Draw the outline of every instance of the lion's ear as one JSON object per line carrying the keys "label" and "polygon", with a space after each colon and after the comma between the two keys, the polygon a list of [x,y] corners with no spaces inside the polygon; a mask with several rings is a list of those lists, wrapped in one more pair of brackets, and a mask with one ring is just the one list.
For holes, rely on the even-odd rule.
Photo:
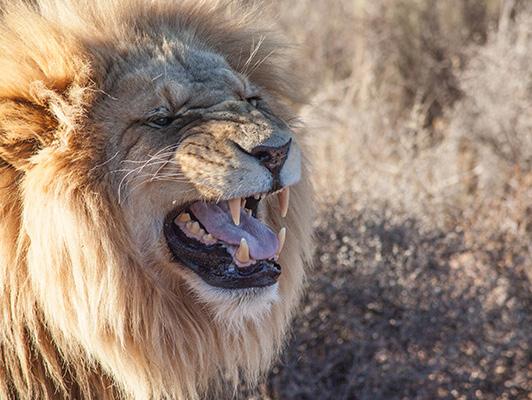
{"label": "lion's ear", "polygon": [[26,170],[31,163],[31,157],[44,147],[51,144],[54,139],[54,134],[57,124],[52,117],[48,115],[44,109],[34,104],[20,100],[4,100],[0,105],[0,159],[18,170]]}
{"label": "lion's ear", "polygon": [[69,30],[63,29],[55,22],[42,16],[34,2],[15,2],[11,5],[0,0],[2,11],[0,11],[0,159],[18,169],[24,169],[31,164],[31,158],[41,149],[59,140],[60,135],[71,131],[86,98],[83,89],[90,85],[88,63],[81,44]]}

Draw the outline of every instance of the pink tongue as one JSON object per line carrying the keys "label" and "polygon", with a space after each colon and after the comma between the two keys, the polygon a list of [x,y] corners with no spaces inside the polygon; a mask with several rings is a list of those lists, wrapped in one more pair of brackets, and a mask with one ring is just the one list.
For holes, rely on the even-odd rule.
{"label": "pink tongue", "polygon": [[274,257],[278,248],[279,244],[276,234],[266,225],[257,219],[248,215],[241,208],[240,221],[240,225],[236,226],[233,222],[226,202],[218,204],[201,202],[196,202],[190,208],[193,213],[211,235],[220,240],[229,244],[239,246],[242,237],[246,239],[250,250],[250,254],[253,259],[260,260],[269,259]]}

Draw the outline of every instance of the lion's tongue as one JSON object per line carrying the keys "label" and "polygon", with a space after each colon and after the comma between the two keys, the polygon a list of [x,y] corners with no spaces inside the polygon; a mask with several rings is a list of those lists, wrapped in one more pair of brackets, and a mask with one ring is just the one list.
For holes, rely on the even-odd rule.
{"label": "lion's tongue", "polygon": [[236,226],[233,222],[226,202],[218,204],[201,202],[196,202],[190,208],[193,213],[210,234],[217,239],[232,245],[240,245],[241,238],[245,238],[249,246],[250,254],[253,259],[259,260],[270,259],[274,257],[279,246],[279,242],[275,233],[266,225],[259,220],[247,214],[241,208],[240,221],[240,225]]}

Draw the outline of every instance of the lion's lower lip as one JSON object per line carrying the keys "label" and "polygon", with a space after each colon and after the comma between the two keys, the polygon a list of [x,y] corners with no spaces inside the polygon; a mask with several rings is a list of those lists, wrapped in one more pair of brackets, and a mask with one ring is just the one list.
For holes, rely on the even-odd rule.
{"label": "lion's lower lip", "polygon": [[[232,289],[259,287],[269,286],[275,284],[281,272],[280,267],[276,262],[279,243],[274,233],[270,233],[275,241],[272,245],[276,246],[265,253],[266,259],[256,259],[250,258],[248,249],[247,262],[240,263],[242,248],[230,243],[226,243],[218,240],[203,230],[204,226],[194,216],[189,205],[174,211],[167,216],[164,227],[165,236],[169,247],[175,259],[199,275],[204,281],[213,286]],[[252,212],[256,216],[256,206]],[[232,230],[236,227],[227,227]]]}

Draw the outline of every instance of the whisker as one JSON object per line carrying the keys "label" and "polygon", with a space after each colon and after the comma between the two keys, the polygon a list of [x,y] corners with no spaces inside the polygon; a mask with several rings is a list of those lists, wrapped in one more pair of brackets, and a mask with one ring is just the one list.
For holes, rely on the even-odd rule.
{"label": "whisker", "polygon": [[129,175],[135,172],[135,170],[131,170],[123,176],[118,186],[118,203],[121,204],[121,194],[122,186],[126,180]]}
{"label": "whisker", "polygon": [[144,182],[156,181],[161,179],[162,178],[170,178],[176,181],[181,182],[189,182],[190,180],[183,175],[175,174],[161,175],[155,176],[152,174],[144,174],[137,177],[142,178],[146,178]]}
{"label": "whisker", "polygon": [[270,58],[275,52],[275,50],[273,50],[271,51],[261,59],[256,62],[252,68],[247,74],[251,76],[268,58]]}
{"label": "whisker", "polygon": [[89,173],[91,173],[97,169],[98,169],[104,166],[110,162],[117,157],[120,152],[121,151],[117,151],[112,157],[102,163],[98,164],[89,170]]}
{"label": "whisker", "polygon": [[266,39],[265,36],[261,36],[257,44],[255,46],[255,43],[253,39],[251,52],[248,58],[244,64],[242,74],[245,76],[249,76],[248,73],[248,69],[255,56],[256,56],[260,48]]}
{"label": "whisker", "polygon": [[[128,198],[129,195],[133,194],[135,190],[139,189],[140,187],[149,182],[147,179],[134,185],[129,193],[125,198],[124,201]],[[181,193],[184,194],[194,191],[194,188],[189,188],[191,189],[182,190]],[[175,181],[175,179],[169,179],[166,181]]]}
{"label": "whisker", "polygon": [[162,169],[167,165],[168,165],[169,161],[168,160],[164,163],[161,163],[161,165],[154,174],[154,177],[159,174]]}
{"label": "whisker", "polygon": [[[163,181],[167,182],[186,183],[190,183],[190,179],[185,176],[183,172],[179,170],[180,164],[173,158],[175,154],[175,149],[179,146],[174,144],[166,146],[155,153],[148,155],[146,160],[122,160],[120,163],[136,165],[134,168],[124,168],[114,170],[110,172],[116,173],[120,172],[125,173],[121,179],[118,186],[118,201],[120,205],[134,192],[140,187],[147,183],[156,181],[159,182]],[[140,180],[131,187],[131,188],[124,197],[123,191],[128,184],[133,181],[129,178],[133,175]],[[172,171],[163,172],[167,166],[178,167]],[[215,187],[207,183],[202,182],[199,184],[214,189]],[[155,167],[156,171],[150,172],[145,170],[151,167]]]}

